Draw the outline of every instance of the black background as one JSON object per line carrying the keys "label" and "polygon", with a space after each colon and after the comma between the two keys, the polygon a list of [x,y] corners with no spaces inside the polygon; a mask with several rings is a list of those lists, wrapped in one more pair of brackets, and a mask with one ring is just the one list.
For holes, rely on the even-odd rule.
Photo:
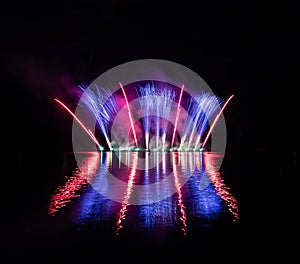
{"label": "black background", "polygon": [[[296,234],[297,196],[296,178],[299,173],[299,136],[297,96],[298,92],[299,44],[298,14],[296,6],[286,1],[281,3],[253,1],[186,1],[180,2],[144,1],[41,1],[11,2],[1,9],[1,71],[2,127],[5,160],[2,173],[4,197],[2,214],[5,228],[2,244],[7,248],[18,249],[22,241],[17,238],[27,214],[34,215],[37,210],[43,210],[43,205],[48,198],[50,176],[56,166],[60,166],[62,151],[72,151],[71,132],[72,120],[59,109],[52,98],[59,97],[75,109],[76,101],[71,88],[80,83],[89,83],[102,73],[122,63],[138,59],[164,59],[179,63],[198,73],[218,96],[225,98],[235,93],[234,100],[224,113],[228,126],[228,149],[240,155],[241,189],[241,215],[242,229],[239,243],[246,254],[262,252],[269,256],[275,255],[293,256],[293,247],[290,238]],[[251,240],[256,242],[250,247],[245,245]]]}

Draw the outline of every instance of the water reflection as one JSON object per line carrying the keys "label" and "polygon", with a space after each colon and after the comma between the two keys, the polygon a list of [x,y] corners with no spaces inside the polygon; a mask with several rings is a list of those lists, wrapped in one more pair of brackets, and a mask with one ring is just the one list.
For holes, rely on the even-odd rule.
{"label": "water reflection", "polygon": [[[54,215],[59,211],[64,212],[66,205],[69,205],[72,212],[71,222],[76,226],[85,229],[93,230],[100,226],[115,236],[126,235],[126,232],[137,232],[153,233],[163,236],[170,231],[187,237],[195,226],[208,227],[218,221],[222,221],[222,217],[232,215],[232,222],[238,221],[238,204],[221,175],[216,169],[220,158],[220,154],[205,152],[158,152],[154,154],[156,160],[161,161],[158,167],[150,168],[150,154],[146,152],[121,152],[117,155],[112,152],[89,152],[82,154],[82,159],[75,170],[73,175],[67,179],[63,186],[59,186],[51,197],[49,209],[49,215]],[[122,196],[122,203],[107,197],[104,193],[99,193],[93,186],[99,186],[108,192],[119,191]],[[121,181],[127,184],[125,190],[111,185],[107,172],[109,172]],[[152,203],[154,197],[161,197],[161,193],[166,193],[173,191],[169,196]],[[142,186],[143,193],[135,191]],[[145,170],[140,169],[143,161]],[[167,179],[164,183],[153,185]],[[137,204],[137,200],[142,202]]]}
{"label": "water reflection", "polygon": [[232,213],[234,217],[234,221],[236,221],[239,219],[238,210],[238,206],[237,201],[232,194],[231,195],[230,188],[224,183],[224,179],[221,176],[220,172],[215,169],[216,167],[216,163],[218,162],[219,154],[213,153],[206,153],[203,155],[204,159],[204,169],[210,181],[213,185],[216,191],[216,194],[222,198],[226,203],[230,212]]}
{"label": "water reflection", "polygon": [[187,234],[186,214],[185,210],[185,206],[182,199],[181,184],[180,186],[179,177],[180,177],[177,169],[176,156],[178,156],[178,153],[172,153],[172,159],[174,178],[175,182],[176,190],[178,197],[178,204],[180,208],[180,214],[181,212],[180,220],[181,220],[183,225],[182,230],[184,235],[186,236]]}
{"label": "water reflection", "polygon": [[97,170],[99,167],[101,171],[102,165],[99,166],[99,152],[88,152],[86,153],[82,153],[83,158],[82,163],[79,167],[75,168],[73,175],[68,178],[66,182],[63,186],[58,186],[54,194],[52,195],[48,212],[51,216],[58,211],[58,210],[67,205],[72,199],[81,196],[76,192],[87,185],[90,179],[94,177]]}
{"label": "water reflection", "polygon": [[120,231],[120,229],[123,227],[121,222],[125,220],[125,214],[127,210],[127,208],[129,204],[129,200],[131,196],[135,178],[136,173],[137,161],[137,154],[139,153],[133,153],[133,163],[131,167],[131,170],[128,181],[128,184],[122,205],[121,209],[117,216],[117,220],[116,224],[117,228],[116,233],[118,235]]}

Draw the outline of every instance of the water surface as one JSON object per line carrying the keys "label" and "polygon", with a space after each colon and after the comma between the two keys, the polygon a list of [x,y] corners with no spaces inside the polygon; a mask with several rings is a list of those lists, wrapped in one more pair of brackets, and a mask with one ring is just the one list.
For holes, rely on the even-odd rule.
{"label": "water surface", "polygon": [[54,188],[49,198],[49,227],[54,230],[51,238],[54,242],[81,245],[103,241],[107,243],[121,243],[125,246],[154,247],[162,247],[168,245],[173,245],[206,239],[208,244],[214,242],[214,238],[222,236],[223,243],[230,238],[239,222],[239,205],[235,187],[230,187],[235,171],[227,170],[226,166],[232,167],[232,157],[226,156],[223,161],[221,154],[208,152],[159,152],[150,154],[146,152],[124,152],[119,153],[109,152],[88,152],[76,153],[78,165],[74,159],[74,153],[67,153],[64,160],[65,173],[65,180]]}

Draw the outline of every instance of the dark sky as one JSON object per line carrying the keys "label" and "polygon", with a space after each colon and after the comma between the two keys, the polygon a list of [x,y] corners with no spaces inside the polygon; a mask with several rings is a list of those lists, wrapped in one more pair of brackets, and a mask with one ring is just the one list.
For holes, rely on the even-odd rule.
{"label": "dark sky", "polygon": [[[72,87],[80,83],[89,83],[106,70],[125,62],[149,58],[170,60],[181,64],[198,73],[219,96],[226,98],[232,93],[236,94],[233,118],[241,126],[242,132],[252,148],[268,147],[275,141],[284,142],[287,135],[299,143],[299,131],[293,123],[294,106],[296,101],[294,94],[296,73],[294,69],[299,60],[296,18],[296,12],[291,5],[282,6],[278,4],[264,5],[250,1],[208,1],[200,4],[192,3],[174,3],[164,4],[152,1],[68,1],[41,3],[29,2],[15,5],[13,4],[2,10],[2,29],[1,52],[4,56],[2,63],[4,74],[3,90],[8,93],[19,112],[24,114],[28,112],[27,117],[34,115],[36,119],[15,117],[12,124],[17,131],[18,144],[23,144],[22,136],[29,137],[27,143],[34,144],[37,138],[45,136],[54,143],[60,141],[66,141],[70,131],[70,122],[56,110],[52,100],[55,96],[68,101],[75,108]],[[34,137],[31,130],[26,133],[23,128],[36,127]],[[66,142],[64,148],[70,149],[70,142]]]}
{"label": "dark sky", "polygon": [[[30,162],[31,156],[27,153],[36,153],[42,149],[44,154],[51,161],[45,162],[42,156],[34,155],[38,168],[42,169],[54,160],[53,154],[72,150],[71,133],[72,120],[59,109],[52,98],[59,97],[75,109],[76,105],[73,88],[79,83],[89,83],[102,73],[122,63],[138,59],[164,59],[179,63],[198,73],[218,96],[226,98],[233,93],[237,96],[224,114],[229,123],[229,134],[232,141],[245,158],[241,170],[247,172],[243,183],[246,187],[248,196],[252,191],[258,195],[254,202],[262,213],[265,205],[271,201],[272,193],[265,204],[260,202],[260,198],[264,197],[265,186],[269,184],[271,189],[278,194],[284,188],[291,188],[299,161],[299,147],[300,137],[297,99],[299,63],[299,33],[297,8],[288,1],[282,3],[254,1],[181,1],[177,3],[158,1],[80,1],[25,1],[21,3],[11,2],[1,9],[1,81],[4,128],[12,154],[10,158],[14,166],[18,166],[20,157]],[[252,157],[261,155],[267,152],[268,158],[257,161]],[[268,211],[273,215],[278,208],[272,205]],[[264,183],[263,187],[257,187],[257,181]],[[262,167],[264,173],[254,174]],[[278,148],[284,148],[283,152],[278,153]],[[288,195],[285,202],[292,198]],[[283,200],[278,204],[283,207]]]}

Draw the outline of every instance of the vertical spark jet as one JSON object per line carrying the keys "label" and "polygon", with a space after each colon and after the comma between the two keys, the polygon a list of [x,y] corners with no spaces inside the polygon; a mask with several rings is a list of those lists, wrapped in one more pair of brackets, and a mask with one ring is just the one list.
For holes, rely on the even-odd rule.
{"label": "vertical spark jet", "polygon": [[173,147],[175,138],[175,136],[177,128],[178,118],[179,120],[180,107],[182,96],[183,91],[184,87],[184,85],[182,85],[179,99],[177,109],[176,117],[175,121],[173,134],[172,138],[171,147]]}
{"label": "vertical spark jet", "polygon": [[146,149],[148,152],[149,148],[150,128],[150,116],[148,115],[154,111],[155,105],[155,101],[157,101],[152,99],[155,95],[155,88],[153,84],[146,84],[146,86],[141,87],[140,86],[138,90],[140,107],[143,112],[143,122],[145,138],[145,143]]}
{"label": "vertical spark jet", "polygon": [[157,90],[155,95],[156,97],[156,123],[155,121],[156,125],[156,150],[160,149],[159,148],[159,143],[160,127],[160,109],[161,101],[160,103],[161,98],[158,93]]}
{"label": "vertical spark jet", "polygon": [[163,118],[161,122],[162,122],[162,128],[161,126],[162,134],[162,150],[164,150],[166,146],[166,141],[168,122],[170,119],[172,104],[175,98],[175,92],[173,89],[169,89],[165,88],[161,93],[163,98],[162,103],[162,116]]}
{"label": "vertical spark jet", "polygon": [[110,122],[112,122],[112,118],[116,115],[118,111],[117,108],[117,104],[115,99],[113,95],[109,90],[98,87],[95,83],[95,89],[89,89],[89,87],[85,85],[79,85],[77,86],[84,92],[84,96],[80,99],[83,105],[89,109],[89,110],[95,118],[96,122],[104,137],[110,150],[112,150],[112,146],[109,137],[109,132],[108,130]]}
{"label": "vertical spark jet", "polygon": [[135,130],[133,122],[132,116],[129,105],[125,91],[122,84],[119,81],[119,84],[122,90],[126,103],[128,111],[128,114],[131,126],[133,133],[136,146],[137,148],[138,146],[137,139]]}
{"label": "vertical spark jet", "polygon": [[209,125],[209,121],[214,115],[217,110],[217,107],[221,104],[223,100],[215,95],[211,94],[202,93],[201,98],[199,102],[199,108],[198,110],[200,114],[197,118],[197,122],[196,126],[193,126],[192,134],[193,136],[191,137],[190,138],[188,147],[191,147],[192,140],[194,136],[194,134],[197,130],[198,134],[196,137],[196,141],[194,144],[194,149],[196,149],[198,144],[199,144],[201,138],[202,138],[203,134],[208,126]]}

